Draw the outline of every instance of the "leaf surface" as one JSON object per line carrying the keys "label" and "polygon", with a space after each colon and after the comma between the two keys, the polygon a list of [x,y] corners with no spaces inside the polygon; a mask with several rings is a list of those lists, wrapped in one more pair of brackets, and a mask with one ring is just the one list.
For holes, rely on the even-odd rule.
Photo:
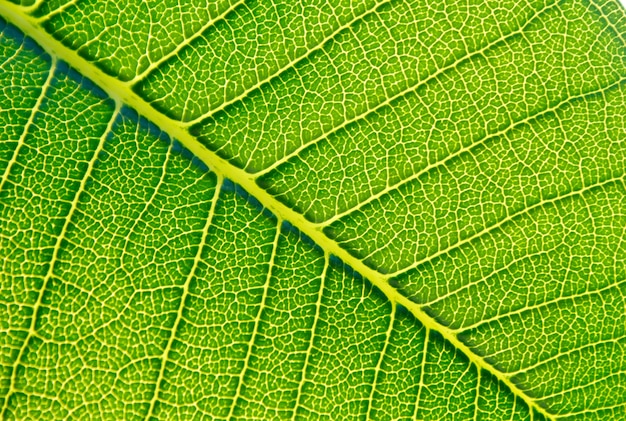
{"label": "leaf surface", "polygon": [[22,5],[0,3],[0,122],[5,129],[0,135],[0,225],[2,264],[0,283],[0,418],[223,419],[543,419],[620,420],[626,415],[626,258],[626,49],[626,13],[616,1],[492,2],[355,1],[332,4],[320,1],[125,2],[49,1]]}

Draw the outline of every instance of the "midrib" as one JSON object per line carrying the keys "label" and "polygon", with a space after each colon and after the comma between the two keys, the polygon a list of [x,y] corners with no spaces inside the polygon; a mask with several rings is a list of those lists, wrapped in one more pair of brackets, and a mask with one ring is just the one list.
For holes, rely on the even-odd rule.
{"label": "midrib", "polygon": [[161,113],[140,97],[126,84],[103,71],[54,38],[39,25],[36,20],[24,13],[20,7],[5,0],[0,0],[0,15],[17,27],[26,35],[33,39],[50,55],[66,62],[81,74],[94,82],[119,105],[125,105],[136,110],[139,114],[155,124],[172,138],[178,140],[186,148],[205,163],[219,177],[232,180],[254,197],[266,208],[278,217],[290,223],[309,237],[326,252],[336,256],[355,270],[377,287],[394,303],[399,304],[406,308],[427,328],[438,332],[469,359],[477,368],[486,370],[504,384],[531,408],[551,421],[555,418],[528,396],[507,377],[461,342],[451,330],[441,325],[428,315],[415,303],[390,286],[385,276],[371,268],[350,254],[337,243],[324,235],[321,228],[306,220],[303,215],[286,206],[256,184],[254,176],[234,166],[205,147],[193,137],[181,123]]}

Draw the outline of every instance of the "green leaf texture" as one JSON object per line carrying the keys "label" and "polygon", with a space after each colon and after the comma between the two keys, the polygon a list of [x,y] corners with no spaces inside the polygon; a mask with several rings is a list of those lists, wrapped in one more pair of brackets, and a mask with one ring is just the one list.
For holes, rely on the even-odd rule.
{"label": "green leaf texture", "polygon": [[148,0],[0,0],[0,419],[515,420],[626,420],[626,13],[617,0],[517,1],[323,0]]}

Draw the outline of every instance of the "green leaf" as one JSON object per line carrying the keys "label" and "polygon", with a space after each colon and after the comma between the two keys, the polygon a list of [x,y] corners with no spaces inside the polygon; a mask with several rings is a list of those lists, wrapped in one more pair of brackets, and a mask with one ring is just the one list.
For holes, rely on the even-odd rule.
{"label": "green leaf", "polygon": [[0,0],[0,286],[0,419],[217,419],[622,420],[626,413],[626,12],[616,0],[434,2],[374,0],[277,2],[268,0],[173,1]]}

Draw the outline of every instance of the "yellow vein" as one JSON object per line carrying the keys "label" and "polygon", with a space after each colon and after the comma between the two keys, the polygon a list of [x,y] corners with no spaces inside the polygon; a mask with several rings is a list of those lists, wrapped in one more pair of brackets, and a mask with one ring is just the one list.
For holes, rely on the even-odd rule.
{"label": "yellow vein", "polygon": [[377,384],[378,384],[380,372],[382,371],[382,363],[385,357],[387,350],[391,337],[396,316],[397,306],[395,302],[391,302],[391,312],[388,327],[385,333],[385,339],[384,344],[377,362],[374,373],[374,378],[372,383],[369,397],[367,401],[368,407],[365,419],[368,420],[372,419],[371,415],[371,411],[373,407],[374,396]]}
{"label": "yellow vein", "polygon": [[[27,13],[31,13],[37,10],[44,2],[44,0],[36,0],[32,3],[34,4],[22,6],[22,10]],[[73,3],[77,0],[74,0],[69,2],[69,3]]]}
{"label": "yellow vein", "polygon": [[479,396],[480,398],[480,388],[482,376],[482,372],[481,368],[477,366],[476,368],[477,370],[477,378],[476,393],[474,403],[474,410],[473,419],[478,421]]}
{"label": "yellow vein", "polygon": [[275,236],[272,245],[272,249],[265,282],[263,288],[261,302],[259,305],[259,309],[255,318],[252,333],[249,341],[247,345],[246,355],[244,359],[244,364],[238,378],[237,387],[231,403],[229,413],[226,419],[232,419],[238,402],[241,396],[246,373],[248,372],[250,360],[259,330],[259,326],[262,318],[262,314],[266,306],[267,298],[270,284],[275,263],[275,259],[278,247],[278,243],[281,233],[281,229],[282,221],[278,218]]}
{"label": "yellow vein", "polygon": [[391,96],[379,103],[352,117],[333,127],[316,138],[303,144],[288,154],[277,160],[271,165],[253,174],[258,178],[270,172],[300,153],[318,143],[328,138],[333,134],[342,129],[373,114],[397,100],[419,89],[449,70],[457,68],[460,64],[484,53],[498,44],[520,34],[540,15],[555,6],[558,2],[549,5],[538,10],[519,28],[496,39],[473,51],[469,52],[454,60],[449,64],[438,69],[423,79]]}
{"label": "yellow vein", "polygon": [[[468,363],[464,371],[459,375],[454,383],[450,389],[453,390],[462,390],[463,388],[464,387],[459,387],[460,383],[462,386],[465,376],[471,373],[471,370],[473,365],[472,363]],[[476,366],[476,370],[480,370],[480,367]]]}
{"label": "yellow vein", "polygon": [[465,146],[460,148],[455,152],[442,159],[429,164],[417,172],[408,177],[388,186],[352,207],[345,210],[323,221],[315,224],[323,227],[327,226],[347,215],[361,209],[370,203],[408,184],[434,169],[444,166],[451,161],[467,152],[471,152],[474,148],[487,142],[492,139],[502,136],[518,127],[529,123],[555,111],[566,105],[571,103],[576,100],[588,98],[608,91],[624,83],[626,78],[621,78],[605,86],[573,96],[569,96],[550,106],[536,113],[532,113],[520,120],[512,122],[496,132],[486,135],[479,139]]}
{"label": "yellow vein", "polygon": [[17,162],[17,158],[21,150],[25,143],[25,140],[28,135],[36,115],[39,113],[43,100],[46,96],[55,72],[57,64],[56,58],[52,55],[51,60],[50,69],[42,87],[40,93],[25,125],[22,133],[18,140],[16,147],[12,156],[6,167],[1,180],[0,181],[0,192],[2,191],[13,167]]}
{"label": "yellow vein", "polygon": [[517,400],[517,396],[514,396],[513,399],[513,406],[511,410],[511,417],[509,421],[514,421],[515,414],[516,412]]}
{"label": "yellow vein", "polygon": [[593,348],[608,344],[620,344],[620,341],[626,339],[626,335],[624,336],[616,337],[612,337],[591,343],[587,343],[581,346],[569,349],[566,351],[562,351],[543,360],[538,361],[531,365],[522,368],[513,372],[507,372],[504,374],[508,377],[512,377],[529,372],[530,371],[547,364],[555,360],[566,357],[577,352],[580,352],[588,348]]}
{"label": "yellow vein", "polygon": [[[584,410],[555,415],[553,419],[559,419],[567,417],[569,420],[576,419],[575,417],[579,415],[586,414],[593,414],[601,411],[605,411],[620,408],[626,408],[626,403],[619,403],[619,404],[603,407]],[[623,417],[623,412],[620,410],[620,419],[622,415]],[[604,417],[601,419],[609,419]]]}
{"label": "yellow vein", "polygon": [[183,312],[189,293],[189,288],[192,280],[195,276],[199,264],[202,259],[202,254],[207,241],[208,233],[214,217],[216,205],[218,201],[223,179],[218,177],[218,178],[210,208],[204,225],[200,242],[191,268],[182,287],[183,290],[173,326],[172,327],[168,341],[163,351],[160,365],[160,369],[155,384],[154,390],[145,419],[147,421],[153,416],[155,407],[159,397],[161,385],[163,381],[167,362],[170,357],[170,353],[179,328],[180,324],[183,319]]}
{"label": "yellow vein", "polygon": [[555,246],[546,250],[541,250],[535,253],[530,253],[525,255],[521,255],[517,258],[513,259],[501,267],[488,273],[482,277],[474,279],[458,288],[450,291],[432,300],[421,303],[419,304],[423,307],[429,307],[437,304],[449,298],[458,294],[462,291],[467,290],[474,286],[478,285],[487,281],[488,279],[508,270],[513,266],[527,259],[531,259],[535,257],[549,255],[547,254],[556,250],[557,246]]}
{"label": "yellow vein", "polygon": [[324,267],[321,276],[319,289],[315,306],[315,312],[311,329],[311,333],[307,347],[305,359],[302,369],[302,374],[298,386],[296,397],[296,401],[293,410],[292,421],[296,421],[297,410],[300,405],[301,397],[303,393],[303,388],[306,381],[307,368],[310,366],[310,358],[313,351],[315,337],[317,326],[321,311],[321,306],[327,273],[328,268],[330,264],[328,253],[324,253]]}
{"label": "yellow vein", "polygon": [[[598,378],[594,378],[592,381],[574,386],[570,388],[555,392],[549,395],[545,395],[537,398],[539,400],[547,400],[570,393],[575,391],[585,389],[597,385],[598,383],[602,383],[614,377],[625,377],[624,374],[626,374],[626,370],[620,370],[620,371],[608,373]],[[591,394],[596,395],[598,392],[598,390],[594,390]],[[561,382],[556,384],[562,384]]]}
{"label": "yellow vein", "polygon": [[172,50],[154,62],[150,63],[150,65],[139,74],[138,74],[132,79],[126,82],[128,84],[132,86],[144,79],[163,63],[175,56],[179,54],[181,50],[191,44],[195,40],[201,37],[207,30],[226,18],[227,16],[239,6],[246,2],[243,0],[238,0],[217,16],[208,20],[198,31],[188,38],[185,39]]}
{"label": "yellow vein", "polygon": [[[620,273],[620,269],[618,266],[622,260],[620,257],[624,255],[626,249],[623,245],[626,241],[626,223],[623,227],[621,235],[619,235],[619,242],[615,245],[613,259],[614,257],[613,272],[613,277]],[[625,311],[626,314],[626,307]],[[626,302],[625,305],[626,306]]]}
{"label": "yellow vein", "polygon": [[[160,166],[162,170],[157,183],[150,196],[143,206],[143,208],[139,214],[134,220],[132,225],[124,239],[124,243],[122,247],[122,253],[120,257],[120,266],[124,267],[124,258],[127,253],[127,248],[133,233],[140,221],[144,221],[145,214],[153,203],[155,198],[163,185],[166,174],[171,153],[172,143],[170,143],[166,151],[164,161]],[[139,129],[139,123],[136,128]],[[137,137],[141,135],[138,132]],[[169,141],[173,143],[173,140]]]}
{"label": "yellow vein", "polygon": [[306,53],[289,62],[275,72],[269,75],[264,79],[257,81],[257,83],[244,90],[241,94],[223,102],[213,109],[202,115],[193,119],[183,123],[186,128],[211,117],[228,106],[247,97],[251,93],[271,81],[309,57],[315,52],[323,48],[328,42],[332,40],[340,33],[371,14],[375,13],[381,6],[390,2],[392,0],[384,0],[374,5],[373,8],[353,17],[350,21],[338,27],[338,28],[312,48],[307,50]]}
{"label": "yellow vein", "polygon": [[[52,10],[46,15],[34,19],[40,21],[45,21],[77,4],[80,0],[70,0],[65,3],[56,9]],[[37,2],[33,5],[24,9],[25,12],[31,13],[35,11],[42,3],[43,5],[44,0],[37,0]]]}
{"label": "yellow vein", "polygon": [[[622,280],[617,282],[609,284],[601,288],[594,290],[589,290],[582,293],[559,297],[554,299],[528,306],[522,307],[518,309],[500,314],[457,329],[451,329],[460,334],[461,333],[476,328],[482,325],[491,323],[499,320],[530,311],[539,309],[565,301],[574,300],[602,293],[618,287],[626,282],[626,280]],[[575,308],[575,303],[569,304],[569,308]]]}
{"label": "yellow vein", "polygon": [[416,420],[420,406],[421,395],[423,388],[425,385],[424,380],[427,361],[428,346],[430,333],[430,330],[428,326],[425,326],[425,332],[424,345],[422,353],[422,360],[420,366],[420,376],[418,390],[413,414],[412,419]]}
{"label": "yellow vein", "polygon": [[454,243],[444,249],[442,249],[395,272],[390,273],[384,276],[390,278],[398,276],[429,262],[441,256],[459,248],[465,244],[473,241],[478,238],[495,230],[516,218],[523,215],[528,214],[534,210],[575,196],[579,196],[593,189],[602,187],[620,181],[624,181],[626,177],[623,174],[618,177],[614,177],[594,183],[579,189],[547,199],[541,200],[530,206],[521,209],[508,215],[496,223],[492,224],[460,241]]}
{"label": "yellow vein", "polygon": [[[122,247],[122,252],[119,259],[120,263],[120,269],[125,269],[124,262],[124,258],[127,254],[127,248],[133,233],[140,221],[144,221],[144,216],[156,197],[162,186],[166,175],[172,146],[171,142],[167,148],[163,163],[161,164],[162,170],[157,183],[150,196],[139,215],[135,218],[133,224],[124,238],[124,244]],[[121,318],[127,309],[131,307],[134,297],[140,293],[146,292],[146,290],[139,289],[135,289],[127,301],[122,309],[115,309],[114,311],[115,317],[96,327],[94,329],[89,335],[94,336],[100,331],[106,328]],[[137,132],[135,136],[139,136],[139,124],[136,127]],[[78,288],[78,286],[73,287]]]}
{"label": "yellow vein", "polygon": [[38,292],[37,299],[33,306],[29,329],[10,371],[10,376],[9,385],[3,406],[0,412],[0,419],[6,419],[6,414],[11,396],[16,392],[17,368],[22,361],[27,348],[32,337],[35,335],[36,323],[43,300],[44,295],[54,271],[62,244],[74,215],[77,210],[80,198],[85,189],[87,181],[90,177],[104,145],[107,135],[112,131],[112,127],[120,109],[119,103],[116,107],[110,119],[104,132],[101,136],[98,144],[91,157],[86,170],[71,203],[60,232],[56,239],[47,271],[44,276],[42,281],[42,285]]}

